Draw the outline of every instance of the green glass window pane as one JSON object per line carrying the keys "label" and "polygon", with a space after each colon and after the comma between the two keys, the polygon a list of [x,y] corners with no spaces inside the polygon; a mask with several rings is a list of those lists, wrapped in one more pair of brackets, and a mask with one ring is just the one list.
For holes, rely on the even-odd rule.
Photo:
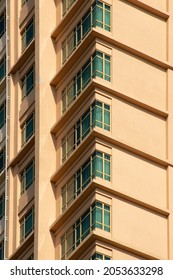
{"label": "green glass window pane", "polygon": [[97,76],[103,78],[103,60],[98,53],[97,51],[97,53],[93,60],[93,77],[95,78]]}
{"label": "green glass window pane", "polygon": [[3,260],[4,258],[4,242],[3,240],[0,244],[0,260]]}
{"label": "green glass window pane", "polygon": [[20,239],[22,240],[25,236],[24,224],[22,224],[22,226],[20,228]]}
{"label": "green glass window pane", "polygon": [[99,5],[99,1],[96,5],[96,24],[95,25],[99,27],[103,28],[103,8]]}
{"label": "green glass window pane", "polygon": [[105,80],[110,81],[110,61],[106,60],[105,61],[105,78],[104,76]]}
{"label": "green glass window pane", "polygon": [[0,81],[5,77],[6,71],[6,66],[5,59],[2,59],[0,63]]}
{"label": "green glass window pane", "polygon": [[95,165],[96,175],[98,177],[103,178],[103,159],[97,156],[96,159],[95,164],[96,166]]}
{"label": "green glass window pane", "polygon": [[30,215],[25,221],[25,237],[31,233],[33,228],[33,216],[31,213]]}
{"label": "green glass window pane", "polygon": [[62,62],[64,63],[66,59],[67,54],[66,53],[66,42],[62,44]]}
{"label": "green glass window pane", "polygon": [[104,154],[104,158],[109,161],[110,161],[110,155],[106,154]]}
{"label": "green glass window pane", "polygon": [[5,12],[3,12],[0,16],[0,39],[2,37],[5,32],[6,26]]}
{"label": "green glass window pane", "polygon": [[99,151],[96,151],[96,156],[98,156],[102,158],[103,157],[103,153]]}
{"label": "green glass window pane", "polygon": [[26,30],[26,45],[28,45],[30,43],[34,36],[34,25],[33,20],[29,25],[27,29]]}
{"label": "green glass window pane", "polygon": [[106,160],[104,162],[104,179],[106,179],[106,180],[110,181],[110,162]]}
{"label": "green glass window pane", "polygon": [[5,113],[6,109],[5,103],[4,102],[0,108],[0,130],[2,128],[5,123],[6,119],[5,118],[6,111]]}
{"label": "green glass window pane", "polygon": [[72,231],[68,236],[66,240],[67,250],[67,257],[74,249],[74,245],[75,241],[74,236],[74,232],[72,229]]}
{"label": "green glass window pane", "polygon": [[65,209],[66,203],[66,193],[63,187],[62,194],[62,209],[66,210]]}
{"label": "green glass window pane", "polygon": [[81,130],[80,121],[79,122],[78,120],[76,129],[77,139],[77,145],[81,144],[80,143]]}
{"label": "green glass window pane", "polygon": [[81,28],[81,24],[78,24],[77,27],[77,43],[78,45],[81,41],[81,36],[82,38],[81,33],[82,29]]}
{"label": "green glass window pane", "polygon": [[82,116],[82,140],[89,134],[90,130],[90,110],[86,110],[88,111]]}
{"label": "green glass window pane", "polygon": [[61,242],[61,255],[64,256],[65,254],[65,241]]}
{"label": "green glass window pane", "polygon": [[92,229],[95,229],[96,225],[96,207],[95,202],[92,206]]}
{"label": "green glass window pane", "polygon": [[104,210],[110,211],[110,206],[108,205],[104,205]]}
{"label": "green glass window pane", "polygon": [[92,26],[95,27],[96,27],[96,1],[95,1],[92,6]]}
{"label": "green glass window pane", "polygon": [[62,111],[63,113],[66,109],[66,90],[64,90],[62,94]]}
{"label": "green glass window pane", "polygon": [[111,260],[111,258],[107,256],[105,256],[105,260]]}
{"label": "green glass window pane", "polygon": [[62,143],[62,159],[63,161],[66,157],[66,138],[63,138]]}
{"label": "green glass window pane", "polygon": [[34,131],[34,121],[33,116],[30,118],[29,119],[26,123],[26,141],[31,137]]}
{"label": "green glass window pane", "polygon": [[96,227],[102,229],[102,224],[103,220],[102,213],[102,209],[101,209],[97,207],[96,208]]}
{"label": "green glass window pane", "polygon": [[91,66],[90,59],[82,68],[82,88],[84,89],[89,82],[90,82],[91,76]]}
{"label": "green glass window pane", "polygon": [[96,253],[96,259],[99,260],[103,260],[103,255],[98,253]]}
{"label": "green glass window pane", "polygon": [[33,88],[34,84],[34,72],[32,68],[27,75],[26,82],[26,95],[28,95]]}
{"label": "green glass window pane", "polygon": [[109,226],[110,226],[110,212],[108,211],[104,211],[104,225]]}
{"label": "green glass window pane", "polygon": [[72,53],[76,46],[76,33],[74,29],[68,37],[67,40],[67,54],[68,56]]}
{"label": "green glass window pane", "polygon": [[104,129],[109,131],[110,129],[110,106],[104,105]]}
{"label": "green glass window pane", "polygon": [[83,189],[88,185],[91,180],[90,175],[91,177],[90,164],[90,160],[88,160],[82,167],[82,187]]}
{"label": "green glass window pane", "polygon": [[4,169],[5,165],[5,155],[4,148],[0,153],[0,172]]}
{"label": "green glass window pane", "polygon": [[81,72],[78,72],[77,75],[77,95],[79,95],[81,91]]}
{"label": "green glass window pane", "polygon": [[102,116],[102,103],[97,101],[96,103],[95,110],[96,119],[95,117],[96,120],[95,123],[96,126],[101,127],[102,127],[102,121],[103,123]]}
{"label": "green glass window pane", "polygon": [[90,214],[89,209],[82,217],[82,224],[81,222],[82,230],[82,240],[84,240],[90,232]]}
{"label": "green glass window pane", "polygon": [[97,208],[102,208],[102,203],[97,201],[96,200],[95,206],[96,204]]}
{"label": "green glass window pane", "polygon": [[76,87],[75,78],[68,84],[67,89],[67,102],[68,106],[71,102],[73,102],[76,96]]}
{"label": "green glass window pane", "polygon": [[77,185],[77,195],[79,195],[81,191],[80,188],[81,190],[81,174],[79,169],[77,172],[77,179],[76,177]]}
{"label": "green glass window pane", "polygon": [[92,156],[92,178],[93,180],[96,176],[96,153],[93,153]]}
{"label": "green glass window pane", "polygon": [[70,179],[67,185],[67,204],[69,205],[75,198],[75,181],[73,177],[72,176],[71,181]]}
{"label": "green glass window pane", "polygon": [[91,258],[93,260],[103,260],[103,255],[99,253],[95,253]]}
{"label": "green glass window pane", "polygon": [[77,247],[80,243],[80,224],[78,221],[76,228],[76,245]]}
{"label": "green glass window pane", "polygon": [[105,30],[110,31],[110,7],[106,5],[105,6]]}
{"label": "green glass window pane", "polygon": [[4,198],[4,194],[0,196],[0,221],[4,215],[5,209],[5,203]]}
{"label": "green glass window pane", "polygon": [[92,128],[95,127],[96,117],[96,109],[95,111],[96,102],[94,101],[92,105]]}
{"label": "green glass window pane", "polygon": [[72,128],[72,130],[68,133],[67,138],[67,155],[69,156],[75,148],[75,137],[74,128]]}
{"label": "green glass window pane", "polygon": [[33,181],[34,175],[33,163],[27,167],[26,174],[26,189],[28,189],[31,185]]}
{"label": "green glass window pane", "polygon": [[91,25],[91,14],[89,10],[82,19],[82,37],[83,37],[90,31]]}

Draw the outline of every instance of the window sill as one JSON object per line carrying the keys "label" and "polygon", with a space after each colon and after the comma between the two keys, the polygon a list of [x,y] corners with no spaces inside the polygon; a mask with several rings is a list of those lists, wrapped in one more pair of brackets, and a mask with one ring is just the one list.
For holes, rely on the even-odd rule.
{"label": "window sill", "polygon": [[63,17],[58,25],[56,26],[51,35],[51,38],[56,39],[58,35],[64,31],[63,29],[66,27],[69,22],[69,20],[75,15],[76,17],[76,15],[84,2],[83,0],[79,0],[75,2],[69,10]]}
{"label": "window sill", "polygon": [[18,214],[20,217],[22,210],[23,212],[24,208],[28,208],[27,207],[31,201],[32,201],[34,197],[35,183],[34,181],[31,186],[26,190],[24,192],[21,196],[19,200],[18,210]]}
{"label": "window sill", "polygon": [[9,168],[10,166],[13,167],[21,160],[22,160],[29,150],[34,147],[35,139],[35,135],[31,135],[33,136],[27,141],[29,142],[25,143],[17,154],[12,160],[9,164]]}
{"label": "window sill", "polygon": [[[78,108],[82,105],[85,100],[86,102],[86,95],[89,99],[90,94],[92,94],[94,89],[97,88],[105,90],[109,92],[109,86],[112,84],[102,79],[96,78],[92,78],[90,82],[86,87],[81,93],[69,107],[63,115],[62,115],[51,129],[51,133],[57,136],[57,132],[59,135],[63,129],[63,126],[67,124],[67,122],[71,116],[75,113],[76,113],[76,108]],[[102,82],[103,80],[103,84]],[[107,87],[106,86],[107,83]]]}
{"label": "window sill", "polygon": [[111,182],[105,181],[106,180],[102,179],[102,184],[101,184],[97,182],[97,178],[94,178],[88,185],[74,200],[70,205],[55,221],[51,226],[50,229],[50,231],[55,233],[58,229],[60,229],[70,216],[72,212],[73,213],[74,213],[76,209],[82,205],[82,204],[96,188],[104,189],[109,187],[111,186]]}
{"label": "window sill", "polygon": [[35,48],[35,37],[31,42],[26,48],[20,56],[16,62],[13,66],[10,71],[10,73],[14,74],[24,65],[26,61],[33,52],[34,52]]}
{"label": "window sill", "polygon": [[34,240],[34,232],[33,230],[30,234],[22,243],[9,258],[9,260],[17,260],[20,256],[28,247]]}

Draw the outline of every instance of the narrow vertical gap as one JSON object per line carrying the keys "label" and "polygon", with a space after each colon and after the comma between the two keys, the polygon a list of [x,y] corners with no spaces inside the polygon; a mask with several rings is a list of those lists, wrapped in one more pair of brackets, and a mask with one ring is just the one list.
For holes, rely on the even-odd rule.
{"label": "narrow vertical gap", "polygon": [[7,259],[7,252],[8,248],[7,244],[8,240],[7,230],[8,214],[8,189],[9,185],[8,168],[8,141],[8,132],[9,112],[9,90],[8,92],[9,84],[9,78],[8,74],[9,70],[9,44],[8,46],[9,38],[9,13],[8,0],[6,0],[5,4],[6,4],[6,47],[6,90],[6,118],[5,145],[5,218],[4,223],[5,221],[4,228],[4,259]]}

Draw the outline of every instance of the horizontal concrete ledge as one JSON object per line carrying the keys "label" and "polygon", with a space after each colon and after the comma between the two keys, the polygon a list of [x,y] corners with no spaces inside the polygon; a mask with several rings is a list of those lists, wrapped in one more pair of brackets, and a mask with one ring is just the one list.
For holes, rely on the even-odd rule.
{"label": "horizontal concrete ledge", "polygon": [[141,1],[137,0],[125,0],[125,1],[130,3],[151,13],[154,15],[155,15],[163,19],[167,20],[169,17],[169,13],[165,12],[162,11],[148,5]]}
{"label": "horizontal concrete ledge", "polygon": [[10,167],[14,167],[21,159],[22,161],[22,158],[26,155],[28,151],[34,147],[35,139],[35,135],[33,135],[28,141],[20,150],[17,154],[11,161],[8,166],[8,168]]}
{"label": "horizontal concrete ledge", "polygon": [[68,259],[71,260],[73,260],[78,259],[78,258],[83,252],[87,250],[88,247],[96,241],[100,241],[106,244],[107,245],[113,246],[128,253],[133,254],[140,257],[140,258],[148,260],[158,260],[160,259],[159,256],[151,255],[151,254],[147,252],[141,251],[137,248],[133,247],[131,247],[127,244],[125,244],[120,241],[115,239],[115,240],[104,237],[98,234],[96,230],[95,230],[90,233],[90,234],[74,251],[70,254]]}
{"label": "horizontal concrete ledge", "polygon": [[34,240],[34,230],[24,241],[14,252],[12,255],[10,255],[8,259],[11,260],[15,260],[20,257],[20,256],[28,247]]}
{"label": "horizontal concrete ledge", "polygon": [[75,64],[80,58],[83,53],[91,44],[96,43],[99,39],[104,41],[116,47],[129,53],[141,59],[150,63],[154,66],[160,67],[162,69],[166,70],[170,69],[173,70],[173,65],[169,64],[169,62],[167,61],[163,61],[151,56],[132,47],[127,45],[120,41],[113,38],[111,34],[110,33],[108,37],[100,31],[99,28],[92,28],[80,45],[76,48],[69,58],[62,66],[58,72],[55,75],[50,82],[50,85],[56,88],[59,87],[62,82],[66,77],[69,73],[69,69],[71,69],[71,66]]}
{"label": "horizontal concrete ledge", "polygon": [[173,163],[163,158],[159,157],[157,157],[144,151],[138,149],[118,139],[112,138],[111,135],[109,136],[102,134],[105,132],[101,133],[101,129],[95,127],[80,145],[73,152],[69,157],[55,172],[51,177],[50,179],[51,183],[56,183],[59,179],[71,166],[78,157],[80,156],[81,152],[85,150],[92,141],[99,142],[99,139],[106,142],[109,146],[109,143],[113,145],[121,148],[134,154],[146,159],[159,165],[166,168],[169,166],[173,167]]}
{"label": "horizontal concrete ledge", "polygon": [[35,40],[34,38],[24,51],[18,59],[17,61],[12,67],[10,71],[10,74],[14,74],[21,68],[32,53],[34,52],[35,48]]}
{"label": "horizontal concrete ledge", "polygon": [[113,187],[107,186],[111,184],[108,181],[108,185],[103,179],[103,184],[98,183],[96,178],[80,193],[80,194],[72,203],[55,221],[51,226],[50,229],[51,233],[52,232],[56,235],[62,228],[64,224],[70,216],[72,212],[73,214],[77,208],[81,206],[84,201],[90,196],[88,195],[95,195],[93,194],[100,190],[106,191],[107,194],[113,195],[117,197],[118,198],[122,199],[127,202],[135,204],[136,207],[141,207],[157,215],[160,215],[167,218],[171,212],[167,209],[160,208],[135,198],[123,192],[118,191],[116,188],[117,187]]}
{"label": "horizontal concrete ledge", "polygon": [[[63,30],[66,26],[69,21],[69,17],[70,18],[76,14],[76,13],[79,9],[83,3],[83,0],[78,0],[69,11],[67,14],[55,28],[51,34],[51,38],[53,39],[57,39],[58,36],[62,34]],[[141,1],[137,0],[126,0],[126,2],[128,2],[140,8],[141,8],[146,11],[149,12],[154,15],[166,20],[169,18],[169,13],[165,12],[162,11],[148,5]]]}
{"label": "horizontal concrete ledge", "polygon": [[62,19],[61,21],[55,28],[51,34],[51,38],[54,39],[60,34],[67,25],[69,21],[69,19],[71,19],[79,10],[84,2],[83,0],[80,0],[76,1],[76,2]]}
{"label": "horizontal concrete ledge", "polygon": [[57,136],[62,132],[63,127],[72,115],[76,112],[76,108],[78,108],[82,104],[85,99],[86,101],[86,95],[87,97],[92,93],[93,94],[95,90],[96,91],[100,89],[113,95],[125,101],[127,101],[133,105],[135,105],[149,112],[166,119],[169,115],[168,111],[153,107],[136,99],[132,98],[125,94],[117,91],[110,85],[111,86],[105,86],[107,85],[101,83],[101,81],[96,79],[92,79],[91,81],[82,93],[76,98],[75,102],[73,102],[69,108],[57,121],[51,129],[50,132],[51,133]]}

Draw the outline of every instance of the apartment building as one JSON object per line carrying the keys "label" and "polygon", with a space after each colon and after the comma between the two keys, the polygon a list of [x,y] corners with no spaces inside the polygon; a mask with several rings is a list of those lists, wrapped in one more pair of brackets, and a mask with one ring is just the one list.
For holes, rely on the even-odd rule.
{"label": "apartment building", "polygon": [[1,0],[0,5],[0,193],[0,259],[20,260],[33,259],[39,260],[50,259],[101,260],[120,259],[128,260],[137,259],[173,259],[173,97],[173,4],[171,0],[56,0],[45,1],[29,0],[13,1]]}

